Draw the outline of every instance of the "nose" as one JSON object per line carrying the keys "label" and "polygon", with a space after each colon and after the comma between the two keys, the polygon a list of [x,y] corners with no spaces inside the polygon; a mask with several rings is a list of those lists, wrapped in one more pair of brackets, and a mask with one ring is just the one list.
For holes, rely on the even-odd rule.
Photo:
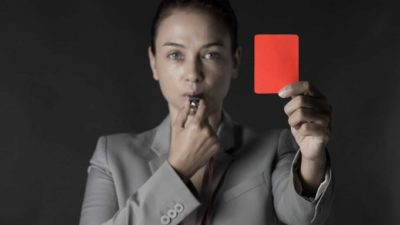
{"label": "nose", "polygon": [[203,75],[201,63],[200,59],[197,57],[193,57],[192,60],[187,60],[185,75],[184,79],[186,82],[193,83],[198,83],[202,81],[204,77]]}

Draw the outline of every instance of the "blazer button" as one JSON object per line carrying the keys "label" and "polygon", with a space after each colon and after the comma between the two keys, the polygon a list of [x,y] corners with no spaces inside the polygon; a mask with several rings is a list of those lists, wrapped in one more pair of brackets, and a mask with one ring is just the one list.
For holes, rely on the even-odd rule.
{"label": "blazer button", "polygon": [[173,209],[169,209],[171,210],[168,210],[167,215],[168,213],[168,216],[172,219],[176,218],[177,214],[177,211]]}
{"label": "blazer button", "polygon": [[171,221],[170,217],[169,217],[165,215],[164,215],[162,216],[161,217],[161,223],[165,225],[169,224]]}
{"label": "blazer button", "polygon": [[176,203],[174,209],[175,207],[175,210],[179,213],[183,212],[184,208],[182,204],[180,203]]}

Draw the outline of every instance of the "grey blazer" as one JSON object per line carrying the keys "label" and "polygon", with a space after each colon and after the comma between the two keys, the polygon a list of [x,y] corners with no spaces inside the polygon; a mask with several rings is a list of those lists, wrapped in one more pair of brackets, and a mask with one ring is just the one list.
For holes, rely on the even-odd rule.
{"label": "grey blazer", "polygon": [[[320,186],[315,198],[307,198],[301,195],[301,185],[298,176],[300,153],[297,145],[289,130],[271,130],[261,135],[233,121],[224,110],[221,124],[217,132],[222,148],[214,157],[213,199],[211,225],[270,225],[283,223],[292,225],[323,224],[329,214],[332,197],[333,182],[330,168],[327,169],[324,182]],[[168,155],[170,142],[170,119],[168,115],[158,127],[138,134],[124,133],[100,137],[88,169],[88,178],[81,211],[80,225],[139,225],[186,224],[200,225],[206,211],[205,192],[198,193],[190,182],[185,184],[166,159]],[[203,190],[206,182],[204,177]]]}

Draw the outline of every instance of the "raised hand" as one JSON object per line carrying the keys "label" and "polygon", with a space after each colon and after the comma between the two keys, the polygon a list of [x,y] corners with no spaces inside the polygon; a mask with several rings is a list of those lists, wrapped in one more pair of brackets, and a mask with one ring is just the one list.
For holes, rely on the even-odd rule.
{"label": "raised hand", "polygon": [[171,145],[168,160],[171,165],[181,176],[185,180],[189,179],[196,171],[206,165],[209,159],[217,152],[220,147],[217,136],[208,122],[207,107],[204,99],[201,99],[197,110],[189,109],[189,103],[182,107],[175,119],[171,124]]}
{"label": "raised hand", "polygon": [[331,114],[332,108],[325,97],[314,87],[308,81],[300,81],[288,85],[279,92],[279,96],[283,98],[293,98],[285,105],[284,110],[288,117],[288,121],[293,135],[300,148],[301,154],[301,164],[300,173],[304,189],[307,195],[313,196],[324,177],[326,166],[326,153],[325,149],[330,137],[331,129]]}

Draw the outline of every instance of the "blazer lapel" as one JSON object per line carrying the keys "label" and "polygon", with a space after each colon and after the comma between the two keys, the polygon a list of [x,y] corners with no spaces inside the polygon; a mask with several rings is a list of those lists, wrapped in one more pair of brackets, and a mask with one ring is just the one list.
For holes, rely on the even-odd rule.
{"label": "blazer lapel", "polygon": [[151,146],[151,148],[153,151],[157,156],[152,159],[148,162],[152,173],[153,175],[156,171],[162,164],[167,158],[168,156],[170,145],[170,117],[168,114],[167,117],[163,120],[159,126],[155,128],[155,132]]}

